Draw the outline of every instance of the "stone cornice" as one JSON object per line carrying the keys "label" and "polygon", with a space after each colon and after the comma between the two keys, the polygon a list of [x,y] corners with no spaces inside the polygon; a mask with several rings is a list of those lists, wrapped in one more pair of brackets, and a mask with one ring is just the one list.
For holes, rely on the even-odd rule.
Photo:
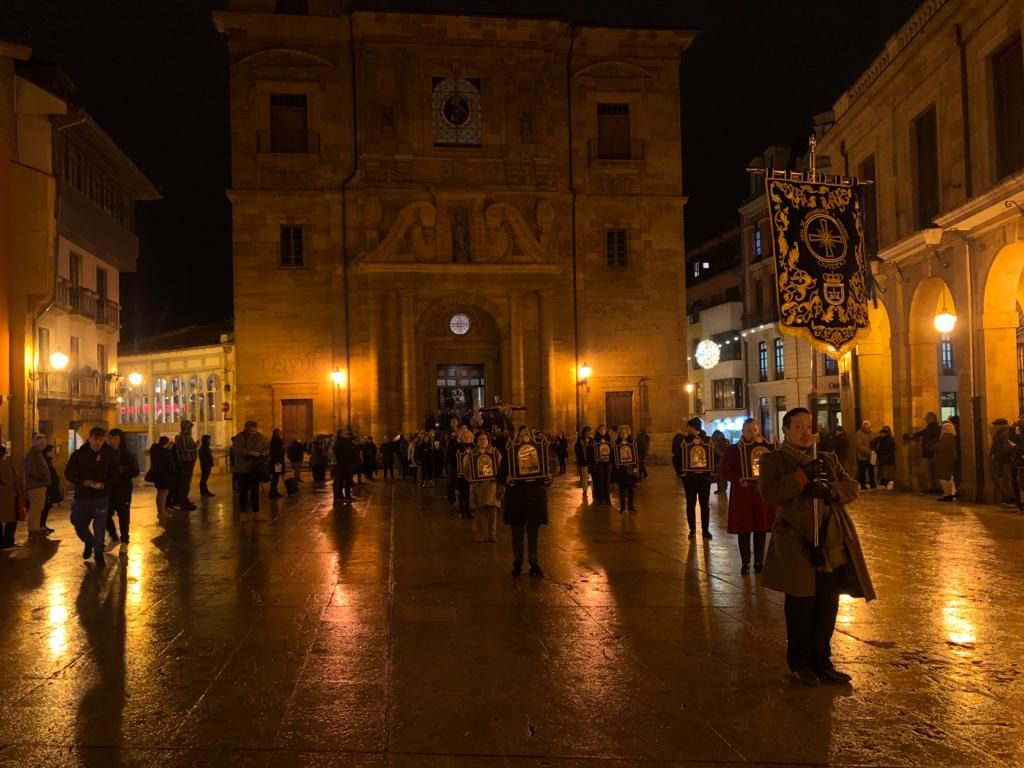
{"label": "stone cornice", "polygon": [[955,229],[966,232],[1010,216],[1020,215],[1012,205],[1007,205],[1007,201],[1014,201],[1024,209],[1024,171],[1020,171],[985,193],[972,199],[962,206],[937,218],[935,222],[945,229]]}
{"label": "stone cornice", "polygon": [[927,0],[920,7],[900,29],[897,33],[888,40],[882,52],[853,85],[838,98],[833,107],[835,119],[838,120],[881,76],[900,54],[924,29],[932,18],[946,5],[949,0]]}
{"label": "stone cornice", "polygon": [[[450,277],[461,276],[466,278],[498,275],[505,276],[528,275],[557,275],[563,272],[563,265],[550,263],[536,264],[525,264],[501,262],[458,264],[447,262],[370,262],[365,261],[350,265],[355,273],[384,273],[396,278],[429,274]],[[336,269],[339,276],[344,270],[339,265]]]}

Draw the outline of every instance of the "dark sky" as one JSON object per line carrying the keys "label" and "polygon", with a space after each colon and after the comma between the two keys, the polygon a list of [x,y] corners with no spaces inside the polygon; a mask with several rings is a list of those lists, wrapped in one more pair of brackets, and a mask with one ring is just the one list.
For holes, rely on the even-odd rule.
{"label": "dark sky", "polygon": [[[220,0],[0,0],[0,38],[29,43],[37,56],[58,62],[78,86],[78,98],[160,189],[165,201],[144,205],[138,220],[142,246],[138,274],[122,277],[126,340],[159,331],[231,317],[231,258],[230,209],[224,194],[230,171],[226,44],[213,28],[209,11],[226,3]],[[919,4],[919,0],[751,0],[744,2],[701,0],[576,0],[362,0],[356,7],[565,17],[580,23],[697,28],[701,35],[683,58],[683,136],[687,242],[693,245],[737,223],[736,207],[747,193],[746,162],[772,143],[805,143],[815,113],[829,109],[838,95],[863,71],[888,39]]]}

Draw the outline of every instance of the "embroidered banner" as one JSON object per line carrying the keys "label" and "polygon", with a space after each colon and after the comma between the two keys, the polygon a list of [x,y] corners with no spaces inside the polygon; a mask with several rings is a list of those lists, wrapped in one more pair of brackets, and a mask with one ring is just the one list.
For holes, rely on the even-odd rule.
{"label": "embroidered banner", "polygon": [[861,211],[858,191],[855,185],[815,183],[768,178],[766,185],[775,258],[776,290],[780,329],[788,334],[805,336],[816,349],[836,357],[843,355],[854,345],[859,334],[868,327],[867,265],[864,254]]}

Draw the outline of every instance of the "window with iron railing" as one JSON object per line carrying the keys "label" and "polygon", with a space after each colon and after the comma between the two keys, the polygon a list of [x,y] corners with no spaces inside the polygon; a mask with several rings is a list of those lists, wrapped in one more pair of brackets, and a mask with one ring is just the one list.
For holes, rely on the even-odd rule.
{"label": "window with iron railing", "polygon": [[774,339],[774,377],[777,381],[783,379],[785,375],[784,360],[784,341],[780,338]]}
{"label": "window with iron railing", "polygon": [[768,380],[768,350],[766,341],[760,341],[758,347],[759,382],[765,382]]}
{"label": "window with iron railing", "polygon": [[305,266],[303,235],[303,227],[295,225],[281,225],[280,232],[280,266],[293,268]]}
{"label": "window with iron railing", "polygon": [[303,94],[290,94],[272,93],[270,97],[270,125],[269,148],[260,148],[275,153],[310,153],[310,136],[308,122],[308,111],[307,96]]}
{"label": "window with iron railing", "polygon": [[627,230],[623,229],[611,229],[605,231],[605,244],[606,266],[614,268],[624,268],[629,266],[629,259],[628,236]]}
{"label": "window with iron railing", "polygon": [[956,375],[956,369],[953,343],[951,338],[947,335],[940,339],[939,349],[940,367],[941,375],[946,376]]}

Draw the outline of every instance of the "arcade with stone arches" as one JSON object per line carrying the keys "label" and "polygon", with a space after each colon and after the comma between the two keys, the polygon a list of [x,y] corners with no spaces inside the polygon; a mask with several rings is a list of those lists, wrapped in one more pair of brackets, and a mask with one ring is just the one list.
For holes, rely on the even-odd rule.
{"label": "arcade with stone arches", "polygon": [[[856,430],[864,419],[870,421],[876,434],[883,424],[892,427],[897,444],[897,485],[909,490],[925,490],[928,485],[927,466],[917,445],[902,436],[924,428],[926,412],[934,412],[940,422],[956,415],[960,420],[961,493],[973,501],[981,478],[983,499],[993,500],[993,476],[989,458],[993,420],[1003,417],[1013,422],[1024,414],[1024,236],[1024,227],[1016,221],[1003,221],[1001,226],[970,235],[947,231],[940,245],[903,255],[894,247],[895,257],[875,266],[878,290],[869,307],[870,328],[841,363],[844,421]],[[936,327],[936,317],[944,313],[957,317],[951,331],[945,334]]]}

